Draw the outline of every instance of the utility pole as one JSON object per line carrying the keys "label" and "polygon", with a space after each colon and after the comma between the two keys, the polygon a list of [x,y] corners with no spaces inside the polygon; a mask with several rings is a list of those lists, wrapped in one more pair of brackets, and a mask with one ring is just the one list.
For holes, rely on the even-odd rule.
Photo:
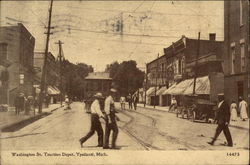
{"label": "utility pole", "polygon": [[157,60],[156,73],[156,77],[155,90],[155,94],[154,105],[154,109],[156,105],[156,97],[157,85],[158,71],[158,66],[159,52],[158,55]]}
{"label": "utility pole", "polygon": [[39,113],[42,113],[42,106],[44,97],[45,83],[45,79],[47,67],[47,58],[48,54],[49,42],[50,34],[53,34],[50,32],[51,28],[51,18],[52,12],[53,0],[51,0],[50,5],[49,13],[49,17],[47,31],[45,34],[47,34],[46,44],[45,51],[44,61],[42,73],[41,82],[41,90],[39,96]]}
{"label": "utility pole", "polygon": [[145,84],[144,91],[145,89],[144,102],[144,108],[146,105],[146,93],[147,89],[146,91],[147,87],[147,75],[148,77],[147,72],[147,64],[146,62],[146,67],[145,80]]}
{"label": "utility pole", "polygon": [[198,36],[197,51],[195,62],[194,73],[194,81],[193,90],[193,94],[195,94],[196,80],[197,74],[196,73],[198,61],[200,46],[200,33],[199,31]]}
{"label": "utility pole", "polygon": [[63,44],[60,40],[56,43],[54,43],[59,45],[59,53],[58,57],[59,61],[59,67],[60,81],[60,103],[62,107],[62,93],[63,89],[62,82],[62,61],[64,58],[62,51],[62,44]]}
{"label": "utility pole", "polygon": [[123,12],[121,12],[120,15],[120,32],[121,40],[123,40]]}

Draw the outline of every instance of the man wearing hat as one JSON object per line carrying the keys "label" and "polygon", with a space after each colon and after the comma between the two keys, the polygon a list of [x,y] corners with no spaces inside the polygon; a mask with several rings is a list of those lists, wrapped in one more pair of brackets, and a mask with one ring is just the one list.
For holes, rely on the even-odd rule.
{"label": "man wearing hat", "polygon": [[82,137],[79,141],[81,145],[86,141],[93,135],[94,135],[95,131],[97,132],[98,136],[98,146],[96,147],[103,147],[103,130],[99,119],[100,117],[104,118],[104,116],[101,110],[100,105],[100,99],[102,99],[102,94],[100,93],[96,93],[94,96],[95,99],[91,105],[91,125],[90,130],[86,136]]}
{"label": "man wearing hat", "polygon": [[217,116],[218,126],[216,130],[215,135],[212,141],[210,142],[208,142],[208,144],[213,145],[219,135],[221,135],[220,134],[222,130],[225,136],[227,141],[227,145],[231,147],[233,146],[233,144],[231,134],[228,127],[230,119],[230,108],[228,104],[224,99],[224,94],[218,94],[218,100],[219,100]]}
{"label": "man wearing hat", "polygon": [[114,105],[114,98],[113,98],[116,92],[117,92],[116,89],[112,88],[110,91],[110,95],[105,99],[105,108],[104,108],[106,115],[106,120],[105,135],[104,144],[103,148],[106,149],[110,148],[109,147],[109,137],[112,129],[113,133],[112,138],[112,144],[111,148],[114,149],[116,149],[116,141],[118,134],[118,129],[116,121],[116,119],[118,120],[120,119],[116,117],[115,113],[116,113]]}

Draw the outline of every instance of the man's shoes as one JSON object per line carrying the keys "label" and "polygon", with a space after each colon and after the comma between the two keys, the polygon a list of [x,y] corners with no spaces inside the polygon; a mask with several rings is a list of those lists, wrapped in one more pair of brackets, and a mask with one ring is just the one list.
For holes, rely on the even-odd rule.
{"label": "man's shoes", "polygon": [[95,147],[102,147],[104,146],[99,144]]}
{"label": "man's shoes", "polygon": [[215,144],[212,142],[207,142],[208,144],[213,145]]}
{"label": "man's shoes", "polygon": [[110,149],[110,147],[108,146],[104,146],[103,149]]}
{"label": "man's shoes", "polygon": [[229,147],[233,147],[233,144],[228,144]]}
{"label": "man's shoes", "polygon": [[116,146],[112,146],[111,149],[119,150],[120,148]]}

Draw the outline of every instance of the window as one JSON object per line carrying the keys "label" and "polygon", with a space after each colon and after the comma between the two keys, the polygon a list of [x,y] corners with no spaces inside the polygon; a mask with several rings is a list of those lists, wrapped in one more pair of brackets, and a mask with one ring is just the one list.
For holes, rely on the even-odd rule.
{"label": "window", "polygon": [[7,44],[3,43],[0,43],[0,62],[1,64],[1,60],[6,60],[7,58]]}
{"label": "window", "polygon": [[241,60],[241,72],[245,72],[246,71],[245,60],[245,45],[243,42],[240,46]]}
{"label": "window", "polygon": [[243,4],[242,0],[240,0],[240,26],[243,25]]}
{"label": "window", "polygon": [[185,56],[183,56],[181,61],[182,65],[182,75],[185,71]]}
{"label": "window", "polygon": [[235,72],[235,47],[232,47],[231,52],[231,74],[234,74]]}
{"label": "window", "polygon": [[180,58],[178,61],[178,74],[181,74],[182,72],[182,64]]}

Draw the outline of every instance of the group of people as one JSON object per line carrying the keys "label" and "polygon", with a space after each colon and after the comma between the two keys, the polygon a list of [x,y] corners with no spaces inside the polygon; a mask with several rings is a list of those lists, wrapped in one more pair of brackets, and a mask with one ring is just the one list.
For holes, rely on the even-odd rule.
{"label": "group of people", "polygon": [[15,109],[15,114],[18,115],[21,113],[19,112],[25,111],[25,114],[28,115],[31,110],[34,110],[36,103],[35,105],[36,101],[37,100],[34,100],[33,96],[31,96],[25,97],[24,93],[18,93],[20,94],[16,96],[14,101]]}
{"label": "group of people", "polygon": [[[79,140],[81,147],[83,147],[83,143],[88,140],[91,136],[93,136],[95,132],[97,132],[98,138],[98,143],[97,147],[103,147],[103,149],[107,149],[111,148],[112,149],[117,149],[116,142],[116,141],[118,134],[118,129],[117,122],[115,121],[119,121],[119,119],[116,115],[117,111],[115,110],[114,99],[115,94],[117,90],[113,88],[110,91],[109,96],[105,99],[104,106],[104,112],[101,111],[101,101],[103,97],[101,93],[96,93],[94,96],[94,100],[91,105],[90,109],[91,113],[91,124],[89,132],[83,137]],[[100,120],[101,117],[105,122],[105,135],[103,135],[103,129]],[[111,131],[113,132],[112,136],[112,140],[111,147],[109,145],[109,139]]]}
{"label": "group of people", "polygon": [[[129,105],[129,109],[133,109],[133,106],[135,111],[137,108],[137,104],[139,101],[139,99],[138,94],[134,94],[134,95],[129,94],[127,97],[128,105]],[[121,109],[124,110],[125,110],[125,108],[126,98],[123,96],[122,95],[120,99]]]}
{"label": "group of people", "polygon": [[240,117],[243,121],[247,121],[245,120],[248,119],[247,110],[247,106],[248,108],[247,102],[241,97],[239,97],[239,105],[238,107],[235,101],[232,101],[232,103],[230,107],[231,117],[231,121],[235,122],[236,120],[237,122],[238,116],[238,111],[240,115]]}

